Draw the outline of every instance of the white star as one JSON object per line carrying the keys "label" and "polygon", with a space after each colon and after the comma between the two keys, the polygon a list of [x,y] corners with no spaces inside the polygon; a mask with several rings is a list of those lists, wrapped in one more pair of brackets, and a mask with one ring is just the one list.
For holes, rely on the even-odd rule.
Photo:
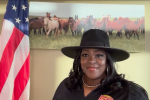
{"label": "white star", "polygon": [[15,5],[12,5],[13,8],[11,9],[16,11],[17,7],[16,9]]}
{"label": "white star", "polygon": [[24,19],[26,19],[26,22],[30,22],[29,21],[28,17]]}
{"label": "white star", "polygon": [[22,5],[22,9],[26,10],[24,9],[28,8],[24,6],[26,5]]}
{"label": "white star", "polygon": [[20,24],[21,19],[20,21],[19,18],[15,18],[16,20],[16,22]]}

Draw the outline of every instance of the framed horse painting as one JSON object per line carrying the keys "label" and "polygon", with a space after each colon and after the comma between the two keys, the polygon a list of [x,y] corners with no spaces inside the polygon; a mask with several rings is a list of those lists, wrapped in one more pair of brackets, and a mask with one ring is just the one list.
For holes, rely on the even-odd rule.
{"label": "framed horse painting", "polygon": [[65,3],[43,2],[30,2],[29,7],[29,20],[30,44],[31,48],[42,49],[60,49],[65,46],[76,46],[80,44],[81,38],[85,31],[89,30],[90,29],[100,29],[105,31],[109,35],[111,47],[120,48],[128,51],[129,52],[140,52],[145,51],[145,9],[144,5],[134,5],[112,4],[94,4],[72,3]]}

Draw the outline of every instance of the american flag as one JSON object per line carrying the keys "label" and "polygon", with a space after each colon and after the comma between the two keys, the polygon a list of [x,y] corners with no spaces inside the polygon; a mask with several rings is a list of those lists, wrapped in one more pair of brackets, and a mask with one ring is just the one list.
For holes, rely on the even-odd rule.
{"label": "american flag", "polygon": [[28,23],[29,25],[28,14],[28,0],[8,0],[8,3],[6,9],[6,13],[5,13],[3,22],[2,29],[0,37],[0,100],[29,100],[30,80],[30,55],[29,38]]}

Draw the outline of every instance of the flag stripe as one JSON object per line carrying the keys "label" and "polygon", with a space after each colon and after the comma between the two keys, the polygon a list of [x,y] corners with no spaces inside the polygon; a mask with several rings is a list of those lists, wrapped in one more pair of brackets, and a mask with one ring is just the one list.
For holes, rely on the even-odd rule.
{"label": "flag stripe", "polygon": [[30,60],[29,56],[29,54],[25,62],[21,68],[21,69],[18,74],[15,80],[14,85],[14,93],[12,94],[16,95],[13,97],[16,97],[12,100],[19,100],[20,97],[24,90],[24,89],[26,86],[28,82],[29,78],[29,70],[30,72],[29,65],[29,58]]}
{"label": "flag stripe", "polygon": [[0,47],[1,45],[0,52],[0,60],[1,58],[1,57],[6,45],[8,42],[13,30],[14,26],[14,24],[9,21],[5,19],[3,20],[3,24],[2,31],[0,37]]}
{"label": "flag stripe", "polygon": [[[24,63],[28,63],[27,62],[24,61],[28,60],[30,59],[26,59],[29,55],[29,48],[28,43],[29,45],[29,40],[28,36],[24,35],[24,37],[23,37],[14,54],[13,62],[12,62],[10,71],[7,79],[4,86],[3,87],[2,91],[0,95],[0,100],[11,100],[13,95],[14,99],[15,98],[13,94],[14,85],[14,81],[20,70]],[[30,64],[28,64],[27,68],[29,65]]]}
{"label": "flag stripe", "polygon": [[[5,49],[4,50],[1,58],[1,62],[0,67],[1,65],[0,70],[0,79],[1,77],[0,84],[0,94],[1,92],[3,87],[8,76],[12,62],[13,61],[14,53],[16,50],[18,46],[24,35],[21,31],[14,27],[12,33],[12,34],[7,44],[6,45]],[[19,38],[16,38],[16,34],[17,36]]]}
{"label": "flag stripe", "polygon": [[6,13],[5,13],[3,22],[2,31],[0,35],[0,100],[29,100],[30,80],[29,76],[30,74],[30,53],[29,36],[28,25],[29,27],[28,12],[28,0],[8,0],[7,6],[6,9]]}
{"label": "flag stripe", "polygon": [[19,99],[20,100],[29,100],[29,96],[30,92],[29,89],[30,91],[30,77],[28,81],[28,82],[24,90]]}

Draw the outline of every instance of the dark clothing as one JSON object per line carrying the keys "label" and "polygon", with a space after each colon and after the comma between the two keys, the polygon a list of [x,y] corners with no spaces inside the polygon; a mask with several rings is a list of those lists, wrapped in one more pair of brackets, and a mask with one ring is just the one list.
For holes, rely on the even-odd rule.
{"label": "dark clothing", "polygon": [[[147,95],[143,89],[133,83],[134,84],[130,84],[126,87],[123,87],[123,88],[115,92],[110,92],[110,90],[105,88],[102,86],[101,85],[92,91],[85,97],[84,98],[84,94],[83,87],[82,87],[79,89],[78,87],[77,90],[68,89],[66,86],[65,82],[67,79],[67,78],[61,82],[56,91],[52,100],[97,100],[99,99],[101,95],[108,95],[112,97],[113,99],[114,100],[149,100],[147,96]],[[136,89],[134,88],[135,86],[136,88]]]}

